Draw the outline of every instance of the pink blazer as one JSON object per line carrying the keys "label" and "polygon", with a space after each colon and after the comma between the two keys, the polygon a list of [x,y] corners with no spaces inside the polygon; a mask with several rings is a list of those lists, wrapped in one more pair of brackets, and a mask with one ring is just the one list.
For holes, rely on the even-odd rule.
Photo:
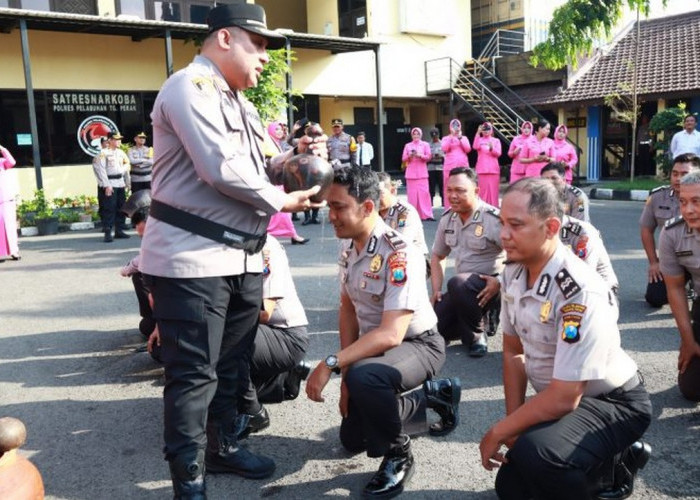
{"label": "pink blazer", "polygon": [[14,182],[10,183],[9,179],[5,173],[5,170],[12,168],[16,165],[16,161],[9,151],[5,148],[0,146],[0,154],[3,156],[0,159],[0,203],[12,200],[17,196],[17,190]]}
{"label": "pink blazer", "polygon": [[478,155],[475,169],[477,174],[500,174],[500,167],[498,163],[498,159],[502,152],[502,148],[500,140],[492,135],[487,137],[481,137],[477,131],[473,143],[474,149]]}
{"label": "pink blazer", "polygon": [[[574,147],[565,140],[561,140],[555,139],[553,143],[553,156],[555,161],[566,164],[566,182],[570,184],[573,178],[573,170],[578,162],[578,158]],[[555,135],[562,128],[567,131],[566,127],[560,124],[555,131]]]}
{"label": "pink blazer", "polygon": [[[432,156],[429,144],[426,142],[421,140],[419,141],[411,141],[404,146],[402,157],[402,161],[407,162],[407,167],[405,171],[405,179],[415,179],[428,178],[427,162]],[[417,155],[411,158],[411,153],[414,149]]]}
{"label": "pink blazer", "polygon": [[472,149],[467,137],[463,136],[459,139],[455,136],[449,135],[442,138],[441,143],[441,148],[445,153],[444,166],[444,170],[450,170],[455,167],[462,166],[470,167],[469,166],[467,155]]}
{"label": "pink blazer", "polygon": [[[507,155],[512,159],[511,171],[516,174],[521,175],[525,173],[526,169],[526,165],[520,162],[520,158],[522,158],[525,150],[525,143],[530,139],[531,135],[526,136],[521,134],[513,138]],[[521,148],[517,155],[514,153],[517,148]]]}
{"label": "pink blazer", "polygon": [[[543,138],[540,142],[534,133],[525,144],[525,148],[520,156],[524,158],[534,158],[538,156],[540,152],[544,152],[548,157],[553,157],[553,140],[548,137]],[[534,163],[526,164],[526,175],[529,177],[539,177],[541,170],[547,163],[545,162],[536,162]]]}

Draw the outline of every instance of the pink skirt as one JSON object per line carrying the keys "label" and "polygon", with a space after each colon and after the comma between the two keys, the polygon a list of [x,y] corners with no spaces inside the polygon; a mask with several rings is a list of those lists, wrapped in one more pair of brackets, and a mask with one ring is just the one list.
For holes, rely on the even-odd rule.
{"label": "pink skirt", "polygon": [[14,255],[18,257],[19,253],[17,230],[16,211],[16,202],[13,200],[0,203],[0,259],[8,258]]}
{"label": "pink skirt", "polygon": [[416,208],[421,219],[422,220],[433,218],[432,205],[432,201],[430,196],[428,178],[422,178],[420,179],[406,179],[407,198],[409,203]]}

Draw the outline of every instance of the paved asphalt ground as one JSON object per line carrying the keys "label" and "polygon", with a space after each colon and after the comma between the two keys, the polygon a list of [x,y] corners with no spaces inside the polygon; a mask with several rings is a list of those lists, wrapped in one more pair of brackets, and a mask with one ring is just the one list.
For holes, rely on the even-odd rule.
{"label": "paved asphalt ground", "polygon": [[[139,344],[137,305],[129,280],[119,276],[118,269],[137,252],[138,237],[104,244],[96,231],[21,239],[22,261],[0,264],[0,393],[0,414],[18,417],[27,424],[29,435],[24,451],[42,471],[48,499],[171,499],[167,464],[162,460],[162,371],[147,354],[133,352]],[[654,420],[645,438],[653,445],[653,457],[636,482],[635,499],[700,498],[700,409],[682,399],[676,387],[677,334],[669,308],[650,309],[643,300],[647,265],[639,242],[637,222],[642,203],[592,200],[592,219],[602,232],[621,283],[621,328],[623,344],[642,368],[654,405]],[[380,462],[362,455],[350,456],[341,449],[338,437],[338,378],[333,378],[326,391],[326,404],[311,403],[303,394],[295,401],[269,406],[273,425],[247,441],[252,449],[275,458],[278,467],[272,478],[260,481],[243,480],[233,476],[208,476],[209,499],[254,498],[304,499],[324,497],[357,497]],[[462,378],[461,425],[453,434],[442,438],[422,437],[415,439],[416,473],[403,498],[412,499],[455,498],[492,499],[495,474],[482,469],[478,456],[478,442],[491,423],[502,417],[504,410],[501,382],[501,333],[490,340],[490,354],[482,359],[470,359],[461,345],[450,345],[443,375]],[[312,339],[308,358],[314,364],[337,348],[337,242],[328,222],[315,226],[299,227],[299,233],[312,239],[306,246],[292,246],[285,242],[299,294],[308,314]],[[437,223],[426,223],[425,233],[431,245]]]}

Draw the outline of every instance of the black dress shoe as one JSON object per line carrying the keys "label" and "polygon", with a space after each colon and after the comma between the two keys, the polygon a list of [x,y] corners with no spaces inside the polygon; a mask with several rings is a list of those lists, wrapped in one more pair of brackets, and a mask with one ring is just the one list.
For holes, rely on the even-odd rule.
{"label": "black dress shoe", "polygon": [[602,500],[613,500],[626,499],[632,495],[634,486],[634,480],[637,472],[645,466],[649,459],[651,454],[651,447],[648,443],[641,441],[637,441],[623,452],[619,461],[614,468],[613,486],[597,493],[596,498]]}
{"label": "black dress shoe", "polygon": [[206,487],[204,475],[204,463],[203,465],[204,450],[198,450],[196,454],[192,454],[185,456],[175,456],[169,463],[170,470],[174,493],[174,500],[206,500]]}
{"label": "black dress shoe", "polygon": [[17,254],[12,254],[10,258],[14,261],[18,261],[21,260],[21,255]]}
{"label": "black dress shoe", "polygon": [[297,398],[299,394],[301,381],[306,379],[310,372],[312,366],[302,359],[292,370],[291,369],[288,373],[284,382],[284,400],[292,400]]}
{"label": "black dress shoe", "polygon": [[269,414],[264,406],[261,406],[260,412],[253,414],[249,414],[241,413],[237,415],[234,427],[236,436],[238,440],[242,440],[248,437],[251,433],[255,433],[265,429],[270,426],[270,419]]}
{"label": "black dress shoe", "polygon": [[254,454],[246,448],[239,446],[233,422],[218,423],[209,421],[207,425],[207,447],[205,457],[206,471],[212,473],[233,473],[246,478],[255,479],[267,478],[273,474],[275,469],[275,464],[273,460],[267,457]]}
{"label": "black dress shoe", "polygon": [[309,238],[303,238],[302,236],[302,238],[298,240],[293,238],[291,238],[291,241],[292,245],[302,245],[306,244],[309,240]]}
{"label": "black dress shoe", "polygon": [[298,215],[295,213],[293,213],[291,217],[291,220],[294,221],[298,221],[299,219]]}
{"label": "black dress shoe", "polygon": [[315,217],[311,219],[311,223],[314,224],[320,224],[320,221],[316,218]]}
{"label": "black dress shoe", "polygon": [[103,241],[107,243],[112,242],[113,242],[113,237],[111,233],[111,232],[109,233],[105,233]]}
{"label": "black dress shoe", "polygon": [[472,343],[469,348],[468,354],[470,357],[479,358],[485,356],[488,352],[487,336],[484,334],[482,334],[480,339]]}
{"label": "black dress shoe", "polygon": [[305,226],[311,223],[311,219],[304,219],[301,224],[303,226]]}
{"label": "black dress shoe", "polygon": [[130,237],[131,236],[124,232],[118,232],[115,234],[115,238],[118,239],[129,239]]}
{"label": "black dress shoe", "polygon": [[452,378],[450,379],[434,379],[425,381],[423,387],[426,396],[427,406],[435,411],[442,419],[429,427],[429,433],[434,436],[442,436],[448,434],[454,430],[459,423],[459,405],[461,397],[461,384],[459,378]]}
{"label": "black dress shoe", "polygon": [[410,449],[410,439],[406,435],[406,443],[402,446],[391,449],[384,458],[379,468],[370,481],[364,488],[362,494],[363,498],[392,498],[401,494],[414,472],[414,458]]}

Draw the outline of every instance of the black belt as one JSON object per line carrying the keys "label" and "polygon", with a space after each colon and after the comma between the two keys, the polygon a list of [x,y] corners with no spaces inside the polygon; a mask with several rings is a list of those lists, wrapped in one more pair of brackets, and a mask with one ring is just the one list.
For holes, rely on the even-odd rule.
{"label": "black belt", "polygon": [[123,174],[116,174],[114,175],[107,175],[108,179],[113,180],[121,179],[123,178]]}
{"label": "black belt", "polygon": [[240,249],[251,255],[261,251],[266,241],[267,232],[260,235],[252,234],[237,230],[176,208],[152,198],[150,206],[150,215],[168,224],[215,241],[236,249]]}
{"label": "black belt", "polygon": [[144,176],[151,175],[152,171],[153,170],[141,171],[137,171],[131,170],[130,173],[130,175],[135,176]]}

